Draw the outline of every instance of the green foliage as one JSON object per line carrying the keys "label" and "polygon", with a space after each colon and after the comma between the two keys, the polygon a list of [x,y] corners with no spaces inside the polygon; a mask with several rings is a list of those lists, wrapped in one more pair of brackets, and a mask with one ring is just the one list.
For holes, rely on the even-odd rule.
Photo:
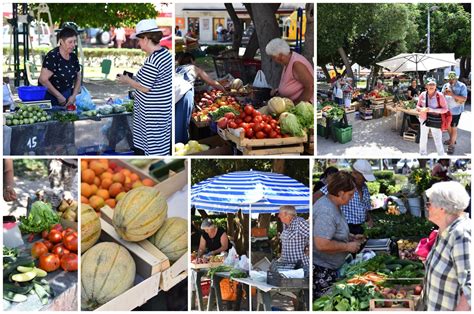
{"label": "green foliage", "polygon": [[389,195],[394,195],[399,193],[401,190],[401,186],[399,185],[391,185],[387,186],[385,194],[391,196]]}
{"label": "green foliage", "polygon": [[32,204],[31,209],[27,217],[20,217],[20,228],[23,233],[37,233],[41,232],[45,230],[49,230],[52,225],[59,223],[59,217],[52,209],[50,204],[45,203],[41,201],[37,201]]}
{"label": "green foliage", "polygon": [[48,3],[54,24],[61,25],[63,22],[70,21],[74,22],[82,28],[89,27],[96,27],[108,29],[113,26],[116,27],[134,27],[141,19],[155,18],[158,14],[154,3],[104,3]]}
{"label": "green foliage", "polygon": [[368,182],[366,183],[369,191],[370,195],[375,195],[379,193],[380,193],[380,183],[376,181],[372,182]]}
{"label": "green foliage", "polygon": [[[129,49],[121,48],[123,49],[113,48],[106,48],[108,49],[100,48],[83,48],[83,51],[85,59],[99,58],[103,58],[122,57],[124,56],[132,58],[137,57],[141,57],[144,59],[146,55],[144,52],[138,49]],[[47,54],[51,49],[51,47],[36,47],[31,50],[36,54]],[[9,47],[5,46],[3,48],[3,54],[7,56],[10,52]],[[22,53],[22,48],[20,48],[20,53]]]}
{"label": "green foliage", "polygon": [[26,177],[35,180],[42,178],[46,178],[48,174],[48,166],[49,160],[45,159],[15,159],[13,162],[15,176],[20,177]]}
{"label": "green foliage", "polygon": [[378,179],[384,179],[391,180],[394,176],[394,175],[393,171],[389,170],[377,170],[379,171],[374,171],[374,176]]}
{"label": "green foliage", "polygon": [[426,190],[433,184],[432,179],[431,172],[429,169],[423,168],[419,168],[412,171],[409,176],[409,182],[415,185],[416,187],[417,193],[420,195]]}

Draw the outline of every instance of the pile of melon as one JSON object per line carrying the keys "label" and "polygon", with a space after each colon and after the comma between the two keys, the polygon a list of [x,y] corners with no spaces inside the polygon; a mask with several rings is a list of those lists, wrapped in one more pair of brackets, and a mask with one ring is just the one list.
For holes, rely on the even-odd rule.
{"label": "pile of melon", "polygon": [[[100,237],[101,227],[99,216],[92,207],[86,204],[82,204],[81,211],[81,252],[83,253],[81,263],[81,307],[86,310],[93,310],[125,292],[133,286],[136,270],[136,265],[130,253],[125,247],[113,242],[101,242],[96,244]],[[187,220],[179,217],[167,217],[168,208],[166,200],[156,188],[144,186],[140,186],[129,191],[119,200],[115,207],[112,223],[118,235],[123,239],[130,242],[149,241],[165,254],[172,263],[187,252],[188,233]]]}

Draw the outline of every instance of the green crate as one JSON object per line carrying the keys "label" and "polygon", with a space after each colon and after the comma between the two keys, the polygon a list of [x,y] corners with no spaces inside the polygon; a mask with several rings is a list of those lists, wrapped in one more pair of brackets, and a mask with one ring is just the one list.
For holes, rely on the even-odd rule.
{"label": "green crate", "polygon": [[317,133],[319,136],[326,137],[327,133],[327,128],[325,126],[318,124],[317,125]]}
{"label": "green crate", "polygon": [[340,125],[336,125],[333,130],[334,133],[336,138],[339,143],[344,144],[350,142],[352,139],[352,125],[345,126],[345,127]]}

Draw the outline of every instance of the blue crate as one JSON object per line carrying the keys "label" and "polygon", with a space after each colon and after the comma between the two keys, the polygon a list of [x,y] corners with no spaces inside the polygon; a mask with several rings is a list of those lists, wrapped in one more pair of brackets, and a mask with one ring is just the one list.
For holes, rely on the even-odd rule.
{"label": "blue crate", "polygon": [[19,98],[23,101],[35,101],[44,100],[46,95],[47,88],[42,86],[22,86],[17,88]]}

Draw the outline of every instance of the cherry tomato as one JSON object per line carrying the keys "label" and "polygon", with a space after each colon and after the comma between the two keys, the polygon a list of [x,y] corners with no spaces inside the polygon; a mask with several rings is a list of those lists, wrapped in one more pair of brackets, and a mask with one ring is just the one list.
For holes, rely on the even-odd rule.
{"label": "cherry tomato", "polygon": [[264,120],[263,119],[261,115],[257,115],[256,117],[255,115],[253,119],[254,123],[260,123]]}
{"label": "cherry tomato", "polygon": [[248,115],[252,115],[254,111],[254,107],[251,105],[249,104],[244,107],[244,112]]}
{"label": "cherry tomato", "polygon": [[236,122],[232,121],[228,123],[228,128],[232,128],[233,129],[237,128],[237,126]]}
{"label": "cherry tomato", "polygon": [[246,130],[245,135],[247,138],[252,138],[254,134],[254,133],[253,129],[250,128]]}
{"label": "cherry tomato", "polygon": [[253,117],[261,116],[261,112],[257,111],[259,110],[254,110],[254,112],[252,114]]}
{"label": "cherry tomato", "polygon": [[258,132],[257,132],[255,136],[256,136],[257,139],[263,139],[267,136],[266,135],[264,132],[260,131]]}
{"label": "cherry tomato", "polygon": [[246,113],[245,112],[241,112],[239,116],[242,120],[246,117]]}
{"label": "cherry tomato", "polygon": [[270,138],[277,138],[277,134],[278,135],[276,131],[272,130],[269,135]]}
{"label": "cherry tomato", "polygon": [[255,133],[261,131],[262,129],[263,128],[261,123],[255,123],[253,127],[253,129]]}
{"label": "cherry tomato", "polygon": [[248,123],[252,121],[253,119],[254,118],[250,115],[247,115],[244,119],[244,121]]}
{"label": "cherry tomato", "polygon": [[273,130],[272,126],[268,124],[267,123],[264,127],[263,131],[267,134],[271,134],[269,133],[273,131]]}
{"label": "cherry tomato", "polygon": [[242,123],[244,121],[240,118],[236,118],[238,119],[235,119],[235,123],[238,125]]}

